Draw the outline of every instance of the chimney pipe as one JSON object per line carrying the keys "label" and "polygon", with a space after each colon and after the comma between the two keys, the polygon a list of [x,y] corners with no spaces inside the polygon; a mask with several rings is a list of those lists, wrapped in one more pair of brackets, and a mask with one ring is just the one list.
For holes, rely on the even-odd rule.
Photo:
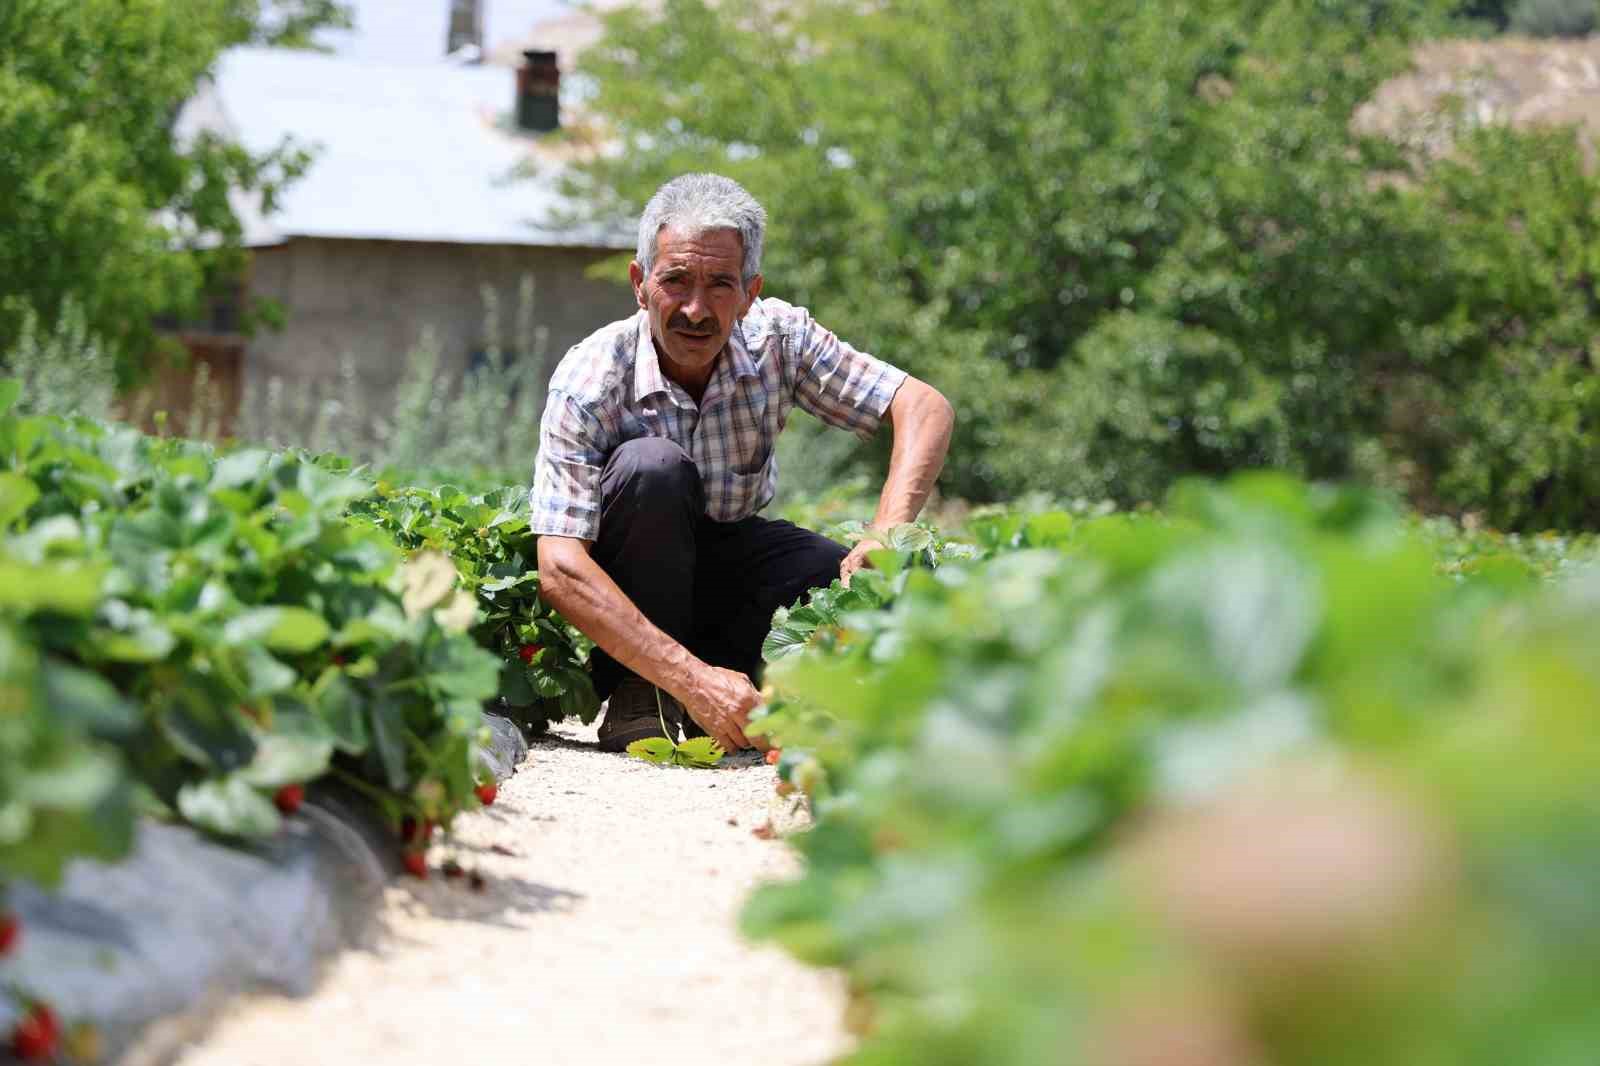
{"label": "chimney pipe", "polygon": [[559,129],[559,100],[560,72],[556,51],[528,50],[523,52],[525,63],[517,69],[516,102],[515,112],[517,127],[524,132],[543,133]]}
{"label": "chimney pipe", "polygon": [[446,56],[453,56],[469,45],[476,49],[477,58],[483,55],[483,14],[480,0],[451,0],[447,35]]}

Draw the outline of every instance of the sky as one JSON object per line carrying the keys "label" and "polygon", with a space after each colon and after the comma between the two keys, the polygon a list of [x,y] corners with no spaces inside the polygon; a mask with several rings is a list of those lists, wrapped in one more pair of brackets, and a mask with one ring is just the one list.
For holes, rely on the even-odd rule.
{"label": "sky", "polygon": [[[350,57],[389,62],[424,62],[443,57],[450,0],[346,0],[355,17],[355,30],[323,34],[324,40],[339,53]],[[576,5],[566,0],[479,0],[483,4],[486,46],[491,50],[501,42],[523,36],[537,21],[573,10]]]}

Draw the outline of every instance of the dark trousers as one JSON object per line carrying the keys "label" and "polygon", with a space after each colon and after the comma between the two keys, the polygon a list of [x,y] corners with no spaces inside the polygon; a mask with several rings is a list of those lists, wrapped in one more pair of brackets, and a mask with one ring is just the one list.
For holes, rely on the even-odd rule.
{"label": "dark trousers", "polygon": [[[759,684],[761,647],[776,609],[835,579],[847,550],[824,537],[786,522],[753,517],[730,522],[717,522],[704,515],[704,492],[695,462],[675,443],[663,438],[646,437],[626,442],[613,451],[603,471],[601,528],[592,556],[647,618],[707,663],[745,673]],[[593,654],[593,679],[601,698],[607,697],[628,671],[598,648]]]}

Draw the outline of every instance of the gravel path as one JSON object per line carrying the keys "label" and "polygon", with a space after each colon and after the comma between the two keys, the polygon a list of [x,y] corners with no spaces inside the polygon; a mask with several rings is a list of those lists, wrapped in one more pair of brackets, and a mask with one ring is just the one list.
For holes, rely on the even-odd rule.
{"label": "gravel path", "polygon": [[798,860],[781,841],[758,838],[755,827],[793,817],[773,792],[773,770],[752,754],[731,757],[714,772],[660,768],[597,750],[592,729],[558,727],[553,737],[537,742],[517,774],[501,785],[496,805],[457,820],[455,854],[487,877],[482,893],[438,875],[444,849],[434,849],[435,871],[427,883],[404,877],[387,891],[381,936],[372,950],[346,952],[333,963],[312,997],[300,1001],[259,995],[233,1003],[203,1042],[179,1056],[180,1066],[438,1066],[442,1063],[538,1063],[542,1066],[737,1062],[754,1066],[824,1063],[849,1048],[840,1026],[844,990],[838,976],[808,969],[773,948],[750,946],[735,933],[738,908],[754,884],[795,874]]}

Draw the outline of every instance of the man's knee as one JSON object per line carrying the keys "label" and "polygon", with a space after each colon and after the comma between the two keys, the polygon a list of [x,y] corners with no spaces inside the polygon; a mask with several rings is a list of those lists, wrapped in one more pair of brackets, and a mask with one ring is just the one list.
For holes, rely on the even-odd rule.
{"label": "man's knee", "polygon": [[699,502],[702,491],[700,476],[693,460],[678,444],[665,438],[644,437],[625,442],[616,448],[608,459],[602,477],[603,493],[609,497],[626,496],[636,504]]}

